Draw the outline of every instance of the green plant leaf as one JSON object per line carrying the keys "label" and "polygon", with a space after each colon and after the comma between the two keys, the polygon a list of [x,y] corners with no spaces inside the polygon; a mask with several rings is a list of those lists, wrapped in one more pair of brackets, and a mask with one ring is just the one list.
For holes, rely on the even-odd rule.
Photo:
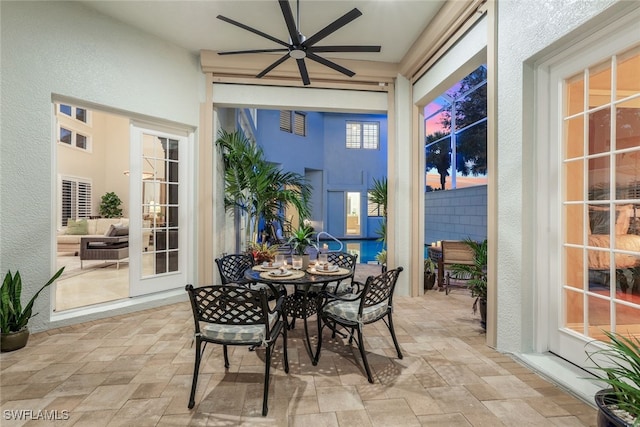
{"label": "green plant leaf", "polygon": [[1,311],[0,316],[1,321],[2,333],[18,331],[27,325],[30,318],[36,315],[31,313],[35,301],[42,291],[60,277],[65,267],[62,267],[35,293],[23,309],[21,305],[22,280],[19,271],[13,275],[8,271],[3,282],[0,292],[0,307]]}

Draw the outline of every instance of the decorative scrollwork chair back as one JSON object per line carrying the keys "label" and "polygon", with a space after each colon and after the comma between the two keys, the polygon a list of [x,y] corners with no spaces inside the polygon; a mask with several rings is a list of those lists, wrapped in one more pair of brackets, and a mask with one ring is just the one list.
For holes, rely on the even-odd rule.
{"label": "decorative scrollwork chair back", "polygon": [[195,404],[195,395],[201,358],[208,342],[223,345],[224,367],[229,368],[228,345],[253,347],[262,347],[266,349],[262,415],[266,415],[268,410],[267,404],[268,398],[269,376],[272,350],[278,337],[282,334],[283,344],[284,369],[288,374],[287,335],[286,321],[283,314],[283,305],[284,295],[280,295],[272,309],[269,304],[269,296],[278,294],[275,289],[254,289],[237,285],[215,285],[195,288],[187,284],[186,289],[189,295],[194,319],[194,337],[196,345],[195,361],[191,392],[188,406],[190,410]]}
{"label": "decorative scrollwork chair back", "polygon": [[319,331],[317,347],[314,363],[319,361],[322,344],[322,330],[326,325],[335,332],[338,326],[345,328],[349,333],[349,343],[355,340],[358,346],[369,382],[373,383],[373,377],[367,359],[364,347],[363,326],[380,320],[384,321],[390,332],[399,359],[403,358],[394,330],[392,317],[393,305],[393,295],[399,274],[404,270],[401,266],[395,269],[389,270],[377,276],[369,276],[364,285],[356,284],[362,290],[356,294],[335,295],[326,291],[322,292],[323,301],[318,313],[318,325]]}

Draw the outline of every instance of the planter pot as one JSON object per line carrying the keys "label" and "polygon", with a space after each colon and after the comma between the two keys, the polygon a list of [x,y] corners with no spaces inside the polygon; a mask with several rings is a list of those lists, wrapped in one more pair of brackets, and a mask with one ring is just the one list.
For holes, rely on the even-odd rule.
{"label": "planter pot", "polygon": [[487,302],[485,298],[483,298],[477,297],[475,301],[474,300],[473,309],[475,315],[476,310],[480,310],[481,320],[481,324],[482,328],[486,330],[486,326],[487,306]]}
{"label": "planter pot", "polygon": [[613,395],[613,389],[605,389],[597,392],[594,398],[598,407],[597,424],[598,427],[630,427],[634,424],[632,422],[628,422],[622,419],[611,410],[609,406],[616,403],[615,395]]}
{"label": "planter pot", "polygon": [[424,275],[424,282],[423,280],[424,286],[424,290],[430,290],[434,287],[436,279],[436,274],[432,272],[426,272],[425,270]]}
{"label": "planter pot", "polygon": [[17,350],[26,346],[29,336],[29,331],[27,327],[23,327],[20,331],[0,334],[0,347],[2,352],[8,352],[12,351]]}
{"label": "planter pot", "polygon": [[486,326],[487,308],[487,303],[486,299],[480,299],[479,308],[479,309],[481,316],[481,324],[482,328],[486,330]]}

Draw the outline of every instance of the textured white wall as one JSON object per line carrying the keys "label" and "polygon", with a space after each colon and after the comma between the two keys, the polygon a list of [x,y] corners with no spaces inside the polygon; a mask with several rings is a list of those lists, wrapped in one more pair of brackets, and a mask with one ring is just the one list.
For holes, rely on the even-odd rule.
{"label": "textured white wall", "polygon": [[[199,119],[199,104],[204,96],[203,78],[197,57],[181,49],[104,16],[76,2],[3,2],[1,6],[1,77],[0,216],[0,272],[19,269],[25,281],[22,299],[30,297],[38,287],[47,281],[55,267],[52,263],[55,183],[53,173],[53,121],[52,94],[67,96],[122,110],[196,126]],[[38,299],[34,312],[41,313],[29,323],[32,330],[48,329],[50,316],[50,292],[45,290]]]}
{"label": "textured white wall", "polygon": [[527,352],[533,348],[534,320],[533,316],[534,292],[534,248],[536,237],[533,232],[535,220],[529,213],[533,211],[535,167],[532,163],[533,152],[530,120],[534,109],[530,96],[532,85],[532,62],[562,45],[581,38],[580,33],[573,31],[580,27],[581,32],[587,31],[605,18],[599,14],[618,2],[605,0],[573,1],[550,0],[542,1],[518,0],[502,0],[497,2],[498,112],[497,129],[498,177],[497,181],[498,217],[498,261],[497,284],[498,289],[497,338],[497,349],[510,352]]}

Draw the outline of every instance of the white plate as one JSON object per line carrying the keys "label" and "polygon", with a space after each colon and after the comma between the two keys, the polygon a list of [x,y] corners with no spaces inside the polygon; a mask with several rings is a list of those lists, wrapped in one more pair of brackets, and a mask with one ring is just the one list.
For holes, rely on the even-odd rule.
{"label": "white plate", "polygon": [[288,270],[283,271],[277,270],[270,272],[269,275],[275,277],[284,277],[288,276],[292,274],[292,272]]}
{"label": "white plate", "polygon": [[317,267],[315,267],[311,269],[318,273],[325,273],[334,272],[338,270],[340,268],[336,265],[331,265],[325,270],[324,268],[316,266]]}
{"label": "white plate", "polygon": [[260,266],[264,269],[277,269],[281,266],[276,265],[272,265],[270,266],[266,263],[264,263]]}

